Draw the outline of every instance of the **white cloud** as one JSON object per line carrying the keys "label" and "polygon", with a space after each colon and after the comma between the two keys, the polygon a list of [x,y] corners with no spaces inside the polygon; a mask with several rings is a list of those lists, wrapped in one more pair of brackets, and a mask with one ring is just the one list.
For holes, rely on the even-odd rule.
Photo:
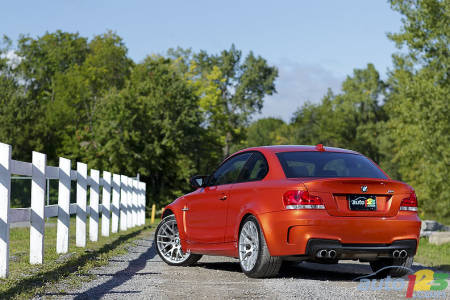
{"label": "white cloud", "polygon": [[340,90],[341,84],[345,78],[334,74],[323,66],[319,64],[309,64],[293,62],[288,60],[283,60],[280,64],[275,64],[279,70],[279,76],[276,82],[276,88],[278,93],[274,95],[265,98],[264,105],[262,112],[257,118],[266,117],[277,117],[281,118],[287,122],[291,119],[292,115],[301,105],[307,101],[318,103],[326,93],[329,87],[336,93]]}

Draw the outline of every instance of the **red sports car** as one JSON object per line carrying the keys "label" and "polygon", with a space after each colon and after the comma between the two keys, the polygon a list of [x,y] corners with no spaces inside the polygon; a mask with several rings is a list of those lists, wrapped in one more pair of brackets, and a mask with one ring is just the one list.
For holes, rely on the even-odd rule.
{"label": "red sports car", "polygon": [[391,276],[403,276],[411,265],[418,245],[421,222],[417,215],[417,199],[413,188],[402,182],[393,180],[371,160],[356,152],[338,148],[319,146],[268,146],[245,149],[230,156],[209,176],[193,176],[191,183],[196,190],[177,199],[165,208],[161,221],[155,233],[156,249],[162,260],[171,265],[187,266],[195,263],[203,255],[219,255],[239,258],[242,271],[250,277],[269,277],[277,274],[283,261],[310,261],[336,264],[340,260],[358,260],[369,263],[374,271],[386,268]]}

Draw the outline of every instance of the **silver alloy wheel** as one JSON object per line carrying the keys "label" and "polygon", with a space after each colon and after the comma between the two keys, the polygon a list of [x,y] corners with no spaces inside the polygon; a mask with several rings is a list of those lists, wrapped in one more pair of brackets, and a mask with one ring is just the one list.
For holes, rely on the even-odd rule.
{"label": "silver alloy wheel", "polygon": [[258,257],[259,251],[259,240],[258,229],[253,221],[247,221],[242,227],[239,239],[239,256],[241,264],[244,270],[248,271],[252,270],[256,263]]}
{"label": "silver alloy wheel", "polygon": [[177,225],[176,220],[172,219],[165,222],[161,225],[157,233],[157,246],[159,251],[164,257],[168,261],[175,264],[181,263],[189,258],[190,253],[184,253],[181,248],[179,234]]}

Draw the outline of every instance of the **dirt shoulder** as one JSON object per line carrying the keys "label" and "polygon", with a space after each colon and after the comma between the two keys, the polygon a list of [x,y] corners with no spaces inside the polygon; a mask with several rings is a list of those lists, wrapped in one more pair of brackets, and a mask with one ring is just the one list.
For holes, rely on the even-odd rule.
{"label": "dirt shoulder", "polygon": [[[199,298],[240,299],[284,299],[288,298],[313,299],[383,299],[404,298],[406,294],[406,284],[400,291],[388,290],[383,288],[376,290],[361,290],[360,282],[353,282],[354,278],[371,273],[370,267],[366,264],[356,263],[343,263],[335,265],[325,265],[309,263],[302,263],[282,270],[279,277],[271,279],[249,279],[241,272],[238,260],[220,257],[203,257],[194,267],[172,267],[165,264],[158,256],[153,245],[152,234],[136,241],[126,254],[111,258],[108,265],[91,270],[90,274],[94,279],[76,288],[70,288],[70,283],[59,284],[53,292],[44,294],[39,298],[76,299],[115,299],[129,297],[136,299],[195,299]],[[423,268],[415,265],[416,270]],[[379,281],[375,287],[380,286]]]}

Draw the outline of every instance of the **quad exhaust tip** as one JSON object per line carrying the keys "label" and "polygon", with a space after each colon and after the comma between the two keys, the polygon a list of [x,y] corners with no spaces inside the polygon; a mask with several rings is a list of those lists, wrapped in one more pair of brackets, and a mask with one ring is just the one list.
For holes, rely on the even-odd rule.
{"label": "quad exhaust tip", "polygon": [[329,258],[334,259],[336,256],[336,251],[334,250],[329,250],[327,254],[327,258]]}
{"label": "quad exhaust tip", "polygon": [[332,259],[336,258],[336,251],[332,249],[330,250],[323,249],[318,251],[317,252],[316,256],[319,258],[327,258]]}
{"label": "quad exhaust tip", "polygon": [[[322,249],[316,252],[316,257],[319,258],[325,258],[332,259],[336,258],[337,255],[336,250],[332,249],[330,250],[324,249]],[[405,258],[408,256],[408,252],[405,250],[394,250],[392,254],[393,258]]]}
{"label": "quad exhaust tip", "polygon": [[318,258],[323,258],[327,256],[328,251],[324,249],[320,250],[319,250],[316,255]]}
{"label": "quad exhaust tip", "polygon": [[394,250],[393,253],[393,257],[396,258],[406,258],[408,256],[408,252],[405,250]]}

